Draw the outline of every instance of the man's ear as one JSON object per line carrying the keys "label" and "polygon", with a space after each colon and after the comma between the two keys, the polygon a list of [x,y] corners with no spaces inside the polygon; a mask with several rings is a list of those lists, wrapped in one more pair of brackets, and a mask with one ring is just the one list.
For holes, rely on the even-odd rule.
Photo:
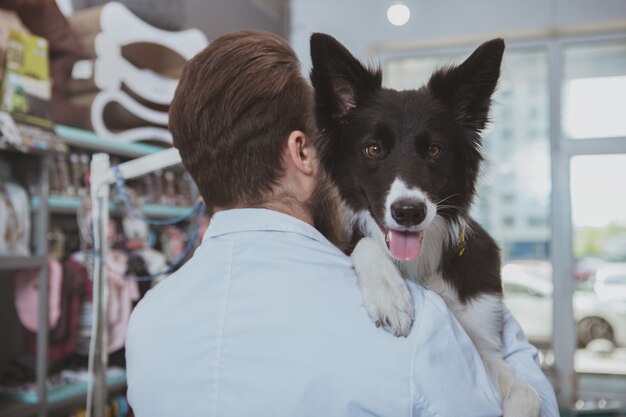
{"label": "man's ear", "polygon": [[496,88],[500,73],[500,68],[505,46],[504,41],[498,38],[487,42],[478,47],[471,56],[458,66],[454,66],[441,69],[433,74],[427,85],[433,96],[445,102],[455,110],[459,119],[473,130],[477,132],[484,128],[488,120],[488,114],[492,95]]}
{"label": "man's ear", "polygon": [[288,163],[293,165],[300,171],[306,175],[313,175],[317,174],[318,166],[318,162],[316,156],[316,149],[304,132],[295,130],[291,132],[287,140],[286,153],[285,157],[288,158]]}
{"label": "man's ear", "polygon": [[381,88],[382,82],[382,75],[380,69],[371,70],[362,65],[344,46],[331,36],[323,33],[314,33],[311,37],[310,42],[312,65],[310,77],[315,90],[316,113],[318,117],[318,124],[321,129],[327,128],[374,92]]}

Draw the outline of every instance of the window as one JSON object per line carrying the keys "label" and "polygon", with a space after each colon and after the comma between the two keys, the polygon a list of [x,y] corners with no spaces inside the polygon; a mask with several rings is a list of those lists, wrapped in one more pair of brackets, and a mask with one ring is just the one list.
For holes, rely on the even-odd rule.
{"label": "window", "polygon": [[514,203],[515,199],[515,195],[510,193],[508,193],[503,195],[502,196],[502,202],[510,204],[510,203]]}
{"label": "window", "polygon": [[[528,113],[534,112],[533,125],[547,125],[549,121],[548,102],[548,81],[547,52],[543,49],[508,49],[504,57],[499,88],[494,94],[491,127],[483,134],[487,162],[484,166],[479,186],[479,200],[489,201],[493,209],[488,212],[482,211],[480,206],[475,206],[472,214],[498,242],[503,250],[504,263],[527,258],[544,261],[548,260],[549,224],[530,229],[524,226],[528,216],[547,218],[549,214],[550,184],[550,168],[549,137],[545,134],[539,134],[531,140]],[[533,91],[538,84],[544,87],[539,91]],[[503,118],[502,114],[508,114],[509,118]]]}
{"label": "window", "polygon": [[387,61],[384,66],[384,85],[400,90],[411,89],[416,89],[420,87],[428,81],[431,75],[435,70],[453,62],[461,62],[465,57],[464,55],[439,54],[433,56],[398,58]]}
{"label": "window", "polygon": [[541,217],[529,217],[527,220],[528,225],[531,227],[543,227],[547,226],[547,218]]}
{"label": "window", "polygon": [[575,274],[577,292],[573,295],[574,312],[578,333],[578,342],[581,348],[577,351],[575,367],[578,372],[587,373],[604,373],[606,369],[612,369],[614,374],[626,373],[626,368],[621,366],[623,359],[617,353],[610,353],[596,358],[589,349],[583,349],[596,339],[606,339],[618,349],[626,344],[626,280],[626,194],[623,181],[626,176],[626,153],[615,155],[594,155],[574,156],[571,161],[571,179],[570,183],[574,232],[574,259],[579,264],[589,264],[591,259],[595,261],[595,269],[588,274]]}
{"label": "window", "polygon": [[512,284],[505,282],[504,287],[505,296],[509,297],[515,295],[515,294],[524,296],[537,297],[539,298],[544,297],[548,294],[541,292],[542,291],[531,286],[526,286],[519,284]]}
{"label": "window", "polygon": [[525,287],[521,286],[522,285],[504,283],[504,293],[508,295],[517,293],[520,294],[524,294],[527,292]]}
{"label": "window", "polygon": [[502,222],[503,226],[513,226],[515,223],[515,219],[516,218],[507,216],[507,217],[502,218]]}
{"label": "window", "polygon": [[534,107],[532,107],[529,112],[529,117],[531,120],[534,119],[538,118],[540,116],[540,112],[538,108]]}
{"label": "window", "polygon": [[612,42],[573,44],[564,48],[564,76],[562,90],[563,109],[562,116],[562,126],[565,136],[571,139],[579,139],[617,137],[626,137],[626,119],[624,111],[626,107],[626,41],[616,41]]}
{"label": "window", "polygon": [[[626,175],[626,119],[623,112],[626,107],[626,37],[617,36],[601,41],[590,40],[586,42],[564,43],[562,50],[562,64],[561,97],[562,101],[561,124],[562,134],[558,145],[563,148],[562,159],[567,170],[561,173],[568,176],[571,210],[571,257],[574,267],[571,285],[575,335],[577,346],[573,359],[574,370],[580,374],[580,386],[587,386],[587,391],[603,392],[603,398],[625,400],[626,368],[621,354],[626,346],[626,293],[621,291],[626,286],[610,282],[609,275],[626,273],[626,196],[623,179]],[[593,344],[603,343],[613,347],[600,356],[594,351]],[[593,395],[581,389],[579,394],[583,399]],[[615,380],[609,384],[607,377],[597,376],[611,374]]]}
{"label": "window", "polygon": [[498,135],[501,139],[505,140],[509,140],[512,138],[513,134],[511,130],[511,129],[506,128],[501,131],[500,135]]}
{"label": "window", "polygon": [[576,261],[591,257],[599,258],[611,263],[626,262],[626,186],[623,182],[626,178],[626,155],[592,155],[573,157],[571,164],[571,188],[572,214],[574,229],[574,253]]}
{"label": "window", "polygon": [[616,275],[607,275],[605,279],[604,278],[604,283],[608,285],[626,285],[626,274],[620,274]]}

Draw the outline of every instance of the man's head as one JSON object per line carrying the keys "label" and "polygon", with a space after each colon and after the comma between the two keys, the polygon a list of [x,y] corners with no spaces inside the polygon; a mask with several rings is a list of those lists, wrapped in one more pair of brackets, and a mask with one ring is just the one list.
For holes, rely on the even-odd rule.
{"label": "man's head", "polygon": [[278,200],[304,203],[309,199],[316,186],[319,171],[313,142],[315,131],[312,113],[312,89],[301,73],[298,58],[284,39],[270,33],[254,31],[240,31],[220,37],[187,63],[170,109],[170,129],[184,165],[192,176],[210,212],[225,208],[270,206]]}

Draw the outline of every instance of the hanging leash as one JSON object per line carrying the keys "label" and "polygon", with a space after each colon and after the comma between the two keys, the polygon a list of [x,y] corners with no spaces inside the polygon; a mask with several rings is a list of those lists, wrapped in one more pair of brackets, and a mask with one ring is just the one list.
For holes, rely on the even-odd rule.
{"label": "hanging leash", "polygon": [[179,268],[193,250],[201,228],[203,218],[206,211],[206,206],[202,200],[197,201],[189,213],[176,217],[168,219],[154,219],[146,216],[136,207],[132,205],[124,177],[118,165],[112,167],[115,175],[117,191],[128,213],[133,217],[151,225],[163,226],[168,225],[174,225],[185,221],[197,214],[197,222],[191,237],[188,242],[182,254],[166,269],[155,274],[143,275],[137,276],[119,272],[112,267],[102,258],[100,253],[96,253],[95,245],[92,245],[94,252],[94,256],[102,260],[110,271],[120,276],[138,281],[151,281],[165,275],[168,275]]}
{"label": "hanging leash", "polygon": [[[141,210],[133,206],[126,186],[125,179],[119,165],[115,165],[111,167],[114,173],[116,182],[116,187],[120,198],[129,214],[133,217],[143,221],[148,224],[152,225],[161,226],[172,225],[180,223],[194,216],[205,204],[200,200],[196,202],[190,212],[170,219],[156,219],[145,216],[141,211]],[[201,211],[205,211],[203,207]]]}

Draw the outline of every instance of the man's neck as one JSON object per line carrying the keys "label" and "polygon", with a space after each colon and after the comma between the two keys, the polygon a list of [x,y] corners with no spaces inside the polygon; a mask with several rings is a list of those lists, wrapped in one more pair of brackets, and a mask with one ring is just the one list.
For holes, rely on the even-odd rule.
{"label": "man's neck", "polygon": [[260,207],[272,210],[286,214],[296,218],[308,224],[313,226],[313,218],[311,214],[304,206],[298,205],[286,204],[280,201],[272,201],[264,204]]}

